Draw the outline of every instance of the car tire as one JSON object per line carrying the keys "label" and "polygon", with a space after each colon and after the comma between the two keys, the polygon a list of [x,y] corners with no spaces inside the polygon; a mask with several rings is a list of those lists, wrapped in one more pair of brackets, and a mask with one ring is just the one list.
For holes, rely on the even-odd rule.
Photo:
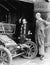
{"label": "car tire", "polygon": [[[12,57],[10,51],[5,47],[4,46],[0,46],[0,58],[3,58],[4,60],[1,61],[1,59],[0,60],[1,61],[1,65],[3,64],[3,65],[7,64],[7,65],[12,65]],[[2,54],[1,53],[2,53]],[[5,59],[6,59],[6,60]]]}
{"label": "car tire", "polygon": [[[33,42],[32,41],[28,41],[24,43],[27,44],[28,46],[30,46],[30,48],[27,48],[27,50],[25,50],[25,54],[23,54],[23,57],[29,59],[35,58],[38,52],[38,48],[37,45]],[[28,55],[29,53],[30,55]],[[28,51],[28,50],[30,50]],[[31,47],[32,46],[32,47]]]}

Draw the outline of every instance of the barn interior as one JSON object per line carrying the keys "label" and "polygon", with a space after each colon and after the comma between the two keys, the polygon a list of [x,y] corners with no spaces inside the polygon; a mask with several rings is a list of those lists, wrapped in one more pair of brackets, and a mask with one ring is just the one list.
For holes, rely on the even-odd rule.
{"label": "barn interior", "polygon": [[[0,0],[0,22],[2,22],[2,23],[15,24],[16,25],[15,32],[13,35],[11,34],[9,35],[13,40],[16,41],[16,43],[19,43],[20,31],[21,31],[21,26],[23,24],[19,23],[19,20],[20,18],[25,18],[27,22],[26,33],[28,33],[29,30],[31,31],[32,34],[29,36],[26,34],[26,37],[30,39],[30,37],[33,42],[35,42],[35,29],[36,29],[36,18],[35,15],[37,12],[41,13],[41,16],[44,20],[47,20],[48,22],[50,22],[50,3],[49,0]],[[28,59],[27,60],[25,59],[24,60],[20,58],[18,60],[15,59],[15,60],[13,60],[13,65],[15,61],[15,65],[16,65],[16,61],[18,65],[21,65],[19,63],[22,63],[23,65],[27,65],[26,61],[29,61]],[[48,40],[48,42],[50,42],[50,30],[49,30],[50,28],[45,33],[47,32],[48,34],[47,38],[49,38],[47,39]],[[39,64],[40,65],[41,63],[38,57],[38,61],[36,62],[37,58],[35,59],[35,63]],[[50,43],[47,43],[48,47],[50,47]],[[30,60],[30,62],[31,62],[30,65],[31,65],[31,63],[33,63],[34,64],[34,61],[32,62],[32,60]],[[49,56],[50,56],[48,52],[48,58],[49,58]],[[24,61],[24,62],[21,62],[21,60]],[[25,62],[26,64],[23,63]],[[19,61],[18,63],[17,61]],[[40,63],[38,63],[39,61]],[[50,52],[50,50],[49,51]],[[46,41],[46,40],[45,40]],[[47,54],[46,55],[47,55]],[[28,64],[29,64],[29,63]],[[43,65],[43,64],[42,65]]]}
{"label": "barn interior", "polygon": [[[19,29],[20,29],[20,26],[18,22],[19,22],[19,20],[22,17],[26,18],[27,22],[29,23],[29,26],[30,28],[29,29],[31,29],[32,32],[33,32],[33,41],[35,36],[34,36],[34,33],[35,33],[35,13],[34,13],[34,3],[31,2],[31,3],[30,2],[25,2],[25,1],[18,1],[18,0],[1,0],[1,2],[0,2],[0,22],[4,22],[4,23],[11,23],[11,24],[16,24],[17,27],[16,28],[17,28],[15,33],[16,35],[15,36],[18,37],[19,33],[18,30],[20,31]],[[32,25],[32,26],[31,26]],[[18,30],[17,30],[18,29]]]}

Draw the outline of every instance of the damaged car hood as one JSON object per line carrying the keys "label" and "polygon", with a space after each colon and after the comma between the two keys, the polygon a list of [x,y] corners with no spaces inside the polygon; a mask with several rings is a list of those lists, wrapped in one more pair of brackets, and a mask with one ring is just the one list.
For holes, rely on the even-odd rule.
{"label": "damaged car hood", "polygon": [[4,43],[6,46],[9,45],[16,45],[16,42],[9,37],[10,36],[4,35],[0,35],[0,41]]}

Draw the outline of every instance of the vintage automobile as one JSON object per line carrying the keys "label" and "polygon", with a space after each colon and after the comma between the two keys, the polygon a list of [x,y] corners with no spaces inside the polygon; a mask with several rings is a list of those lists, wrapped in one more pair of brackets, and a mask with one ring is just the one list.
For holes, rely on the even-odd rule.
{"label": "vintage automobile", "polygon": [[[15,29],[16,29],[16,24],[10,24],[10,23],[2,23],[2,22],[0,22],[0,65],[11,65],[12,59],[13,58],[20,55],[20,56],[23,56],[24,58],[35,58],[38,52],[38,47],[37,47],[37,44],[34,43],[33,41],[32,42],[30,38],[27,38],[25,37],[25,33],[26,33],[26,23],[24,23],[21,25],[21,34],[20,34],[20,37],[18,37],[20,40],[19,40],[19,43],[18,43],[14,40],[13,35],[15,33]],[[30,35],[31,34],[30,31],[28,31],[28,35]],[[24,31],[22,32],[22,31]],[[24,33],[23,33],[24,32]]]}

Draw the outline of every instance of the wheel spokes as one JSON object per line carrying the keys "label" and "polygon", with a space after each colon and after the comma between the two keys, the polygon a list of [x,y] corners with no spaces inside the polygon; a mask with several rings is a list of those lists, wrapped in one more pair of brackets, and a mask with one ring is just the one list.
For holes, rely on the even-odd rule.
{"label": "wheel spokes", "polygon": [[9,63],[9,59],[6,52],[2,50],[0,50],[0,56],[2,59],[1,58],[2,62],[1,65],[8,65]]}
{"label": "wheel spokes", "polygon": [[0,54],[0,56],[3,56],[3,51],[1,49]]}
{"label": "wheel spokes", "polygon": [[26,56],[29,57],[31,56],[31,50],[29,49],[27,49]]}
{"label": "wheel spokes", "polygon": [[36,43],[35,43],[31,41],[28,41],[24,43],[26,44],[30,47],[28,49],[27,47],[25,54],[22,56],[25,58],[35,58],[36,54],[37,56],[38,50]]}
{"label": "wheel spokes", "polygon": [[29,44],[29,43],[27,44],[31,47],[28,49],[27,48],[26,56],[30,57],[34,55],[32,54],[36,53],[34,52],[35,50],[35,48],[33,44]]}
{"label": "wheel spokes", "polygon": [[30,51],[28,54],[28,57],[32,56],[31,55]]}

